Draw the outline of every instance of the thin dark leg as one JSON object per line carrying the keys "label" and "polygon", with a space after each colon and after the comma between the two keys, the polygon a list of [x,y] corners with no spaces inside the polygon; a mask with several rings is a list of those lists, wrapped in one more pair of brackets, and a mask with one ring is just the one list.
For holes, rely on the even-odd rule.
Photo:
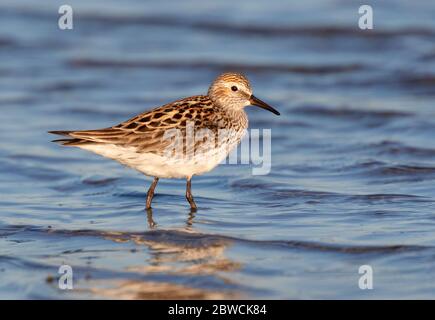
{"label": "thin dark leg", "polygon": [[147,193],[146,205],[146,209],[150,209],[151,207],[152,200],[154,195],[154,191],[157,184],[159,180],[159,178],[155,177]]}
{"label": "thin dark leg", "polygon": [[197,207],[194,201],[191,191],[191,178],[189,178],[187,179],[186,190],[186,198],[190,205],[192,210],[196,210],[197,208]]}
{"label": "thin dark leg", "polygon": [[148,225],[150,229],[154,229],[156,225],[157,225],[153,219],[152,209],[150,208],[151,209],[146,209],[147,215],[147,219]]}

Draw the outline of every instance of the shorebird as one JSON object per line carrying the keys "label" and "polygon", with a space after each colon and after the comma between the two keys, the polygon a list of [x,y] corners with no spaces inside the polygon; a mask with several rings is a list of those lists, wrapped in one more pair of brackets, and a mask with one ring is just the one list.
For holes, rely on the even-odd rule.
{"label": "shorebird", "polygon": [[[150,209],[156,186],[160,178],[186,178],[186,198],[192,210],[197,208],[191,192],[191,180],[194,175],[199,175],[209,171],[216,167],[240,141],[248,127],[248,118],[245,112],[244,108],[251,105],[260,107],[273,113],[279,115],[278,111],[252,94],[252,89],[248,80],[244,75],[237,73],[223,73],[216,78],[209,88],[207,95],[201,95],[189,97],[175,101],[145,112],[117,125],[103,129],[76,131],[49,131],[49,133],[66,136],[66,139],[52,140],[66,146],[78,147],[117,161],[142,173],[154,179],[147,193],[146,204],[146,209]],[[191,129],[208,133],[199,137],[193,133],[193,142]],[[195,152],[201,149],[200,156]]]}

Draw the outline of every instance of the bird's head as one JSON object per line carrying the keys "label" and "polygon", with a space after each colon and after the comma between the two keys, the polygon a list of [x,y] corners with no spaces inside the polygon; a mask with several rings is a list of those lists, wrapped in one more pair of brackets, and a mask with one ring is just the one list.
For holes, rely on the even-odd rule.
{"label": "bird's head", "polygon": [[209,98],[218,106],[232,110],[243,110],[244,107],[252,105],[257,106],[278,115],[281,115],[277,110],[254,96],[248,79],[244,75],[237,73],[223,73],[214,80],[208,91]]}

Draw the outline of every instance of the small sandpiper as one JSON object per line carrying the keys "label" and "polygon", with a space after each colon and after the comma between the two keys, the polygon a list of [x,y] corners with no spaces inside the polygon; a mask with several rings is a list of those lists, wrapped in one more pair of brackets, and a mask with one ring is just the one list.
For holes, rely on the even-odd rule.
{"label": "small sandpiper", "polygon": [[[191,192],[191,176],[202,174],[211,170],[224,160],[232,149],[240,142],[248,127],[248,118],[243,108],[250,105],[259,107],[279,115],[277,110],[254,96],[248,79],[244,75],[237,73],[224,73],[217,77],[209,88],[207,95],[201,95],[185,98],[142,113],[120,124],[105,129],[77,131],[49,131],[51,133],[70,137],[66,139],[53,140],[66,146],[78,147],[117,161],[148,176],[155,177],[147,193],[146,208],[150,209],[156,186],[160,178],[183,178],[187,179],[186,190],[186,198],[193,211],[197,208]],[[189,141],[190,129],[208,132],[199,138],[194,134],[194,141]],[[202,153],[196,153],[200,148]]]}

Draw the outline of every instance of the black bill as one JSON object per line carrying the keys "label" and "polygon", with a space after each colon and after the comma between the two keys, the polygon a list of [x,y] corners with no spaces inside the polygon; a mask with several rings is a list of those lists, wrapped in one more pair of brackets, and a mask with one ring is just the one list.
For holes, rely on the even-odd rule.
{"label": "black bill", "polygon": [[280,113],[275,109],[266,103],[261,100],[257,98],[253,95],[251,95],[250,100],[251,105],[257,106],[264,109],[269,111],[277,115],[280,115]]}

